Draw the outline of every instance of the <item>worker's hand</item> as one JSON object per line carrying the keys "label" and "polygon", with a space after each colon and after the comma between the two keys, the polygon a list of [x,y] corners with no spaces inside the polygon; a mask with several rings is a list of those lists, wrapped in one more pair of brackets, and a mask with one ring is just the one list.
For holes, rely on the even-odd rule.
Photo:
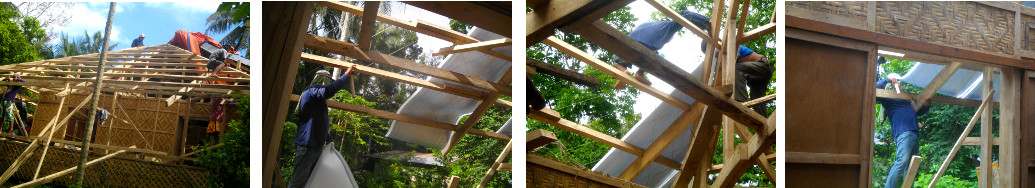
{"label": "worker's hand", "polygon": [[919,128],[923,128],[925,126],[923,124],[918,122]]}
{"label": "worker's hand", "polygon": [[352,65],[348,68],[344,74],[347,75],[351,75],[351,74],[354,70],[356,66],[354,63],[353,65]]}

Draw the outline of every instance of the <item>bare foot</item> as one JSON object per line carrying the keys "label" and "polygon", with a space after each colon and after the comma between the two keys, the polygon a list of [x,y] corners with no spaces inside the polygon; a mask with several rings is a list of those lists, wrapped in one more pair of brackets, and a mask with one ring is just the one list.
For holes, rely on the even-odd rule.
{"label": "bare foot", "polygon": [[639,81],[642,82],[647,85],[652,85],[652,81],[651,83],[645,76],[645,75],[642,74],[638,74],[634,77]]}

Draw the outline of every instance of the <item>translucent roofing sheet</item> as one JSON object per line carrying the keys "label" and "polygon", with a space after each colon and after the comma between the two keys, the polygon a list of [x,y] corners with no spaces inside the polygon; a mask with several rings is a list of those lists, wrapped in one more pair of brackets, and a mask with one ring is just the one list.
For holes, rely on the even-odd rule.
{"label": "translucent roofing sheet", "polygon": [[[982,82],[983,72],[960,68],[949,79],[937,92],[938,93],[958,98],[962,98],[976,100],[981,100],[983,84]],[[917,62],[904,77],[901,81],[926,88],[934,78],[945,66],[937,64]],[[998,75],[993,75],[993,88],[997,93],[1000,91],[999,87],[1000,79]],[[999,96],[996,95],[992,97],[997,103],[999,100]]]}

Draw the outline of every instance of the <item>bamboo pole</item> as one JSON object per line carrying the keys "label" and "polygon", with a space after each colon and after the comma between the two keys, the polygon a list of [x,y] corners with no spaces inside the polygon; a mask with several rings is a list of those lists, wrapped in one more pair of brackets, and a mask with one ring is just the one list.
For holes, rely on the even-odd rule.
{"label": "bamboo pole", "polygon": [[109,49],[109,43],[112,24],[114,17],[116,2],[111,2],[110,4],[108,18],[106,25],[104,40],[97,68],[93,93],[95,94],[91,98],[91,108],[89,108],[88,119],[87,125],[84,134],[82,150],[80,156],[80,161],[76,171],[78,175],[77,174],[76,182],[82,185],[85,174],[85,170],[87,163],[93,128],[95,125],[96,115],[98,106],[99,94],[102,84],[107,52]]}
{"label": "bamboo pole", "polygon": [[940,176],[943,175],[949,164],[952,160],[973,128],[978,119],[991,101],[992,101],[991,97],[995,90],[989,90],[990,94],[985,97],[963,132],[944,161],[928,186],[928,188],[933,188],[938,181]]}
{"label": "bamboo pole", "polygon": [[[40,179],[35,180],[18,185],[11,187],[13,188],[17,188],[32,187],[47,183],[52,181],[59,177],[66,175],[70,173],[74,170],[80,168],[77,166],[47,176]],[[85,165],[88,166],[94,165],[98,163],[106,160],[118,155],[126,152],[125,150],[121,150],[116,152],[93,160],[79,166]],[[130,147],[135,148],[135,145]]]}

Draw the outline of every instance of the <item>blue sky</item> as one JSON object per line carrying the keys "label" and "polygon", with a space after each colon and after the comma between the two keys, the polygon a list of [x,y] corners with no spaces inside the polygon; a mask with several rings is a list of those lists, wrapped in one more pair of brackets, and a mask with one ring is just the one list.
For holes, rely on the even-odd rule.
{"label": "blue sky", "polygon": [[[206,20],[217,8],[220,2],[193,2],[185,3],[163,2],[149,2],[145,3],[129,2],[118,2],[111,34],[111,43],[119,43],[114,50],[129,48],[132,40],[142,33],[146,35],[144,44],[148,46],[164,44],[171,40],[176,30],[184,30],[192,32],[204,32],[206,25]],[[88,3],[78,3],[66,13],[74,15],[67,25],[50,29],[55,33],[66,33],[73,36],[82,36],[85,29],[89,34],[99,31],[103,32],[108,13],[109,3],[105,2],[90,2]],[[227,33],[205,33],[218,41]]]}

